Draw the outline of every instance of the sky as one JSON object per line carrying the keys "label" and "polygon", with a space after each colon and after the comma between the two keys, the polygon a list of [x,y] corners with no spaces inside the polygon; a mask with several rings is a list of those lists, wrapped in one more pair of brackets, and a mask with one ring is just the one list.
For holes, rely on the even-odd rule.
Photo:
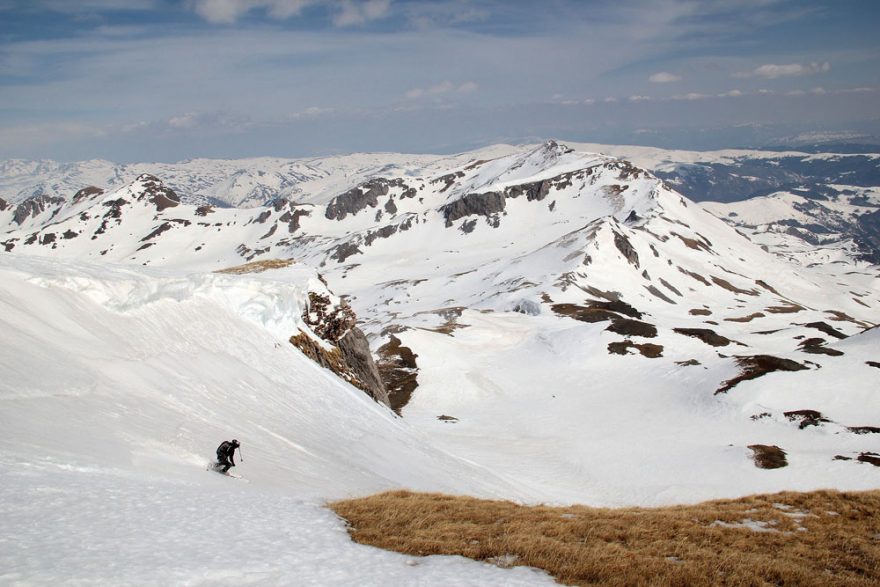
{"label": "sky", "polygon": [[857,141],[880,133],[880,2],[873,0],[541,0],[0,0],[0,158],[169,162],[198,157],[306,156],[367,151],[451,153],[497,143],[524,143],[550,139],[701,149],[754,146],[830,136]]}

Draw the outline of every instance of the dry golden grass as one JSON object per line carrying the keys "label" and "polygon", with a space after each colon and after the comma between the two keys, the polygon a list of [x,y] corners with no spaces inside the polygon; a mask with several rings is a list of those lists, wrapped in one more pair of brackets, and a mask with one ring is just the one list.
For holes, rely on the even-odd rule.
{"label": "dry golden grass", "polygon": [[231,274],[238,274],[259,273],[267,270],[285,268],[296,262],[294,259],[266,259],[268,260],[254,261],[241,265],[222,269],[215,271],[216,273]]}
{"label": "dry golden grass", "polygon": [[[758,586],[762,585],[847,586],[880,586],[880,491],[846,493],[827,491],[765,495],[664,508],[597,509],[580,506],[568,507],[522,506],[509,502],[398,491],[334,503],[329,506],[350,524],[349,531],[355,541],[411,555],[461,555],[479,560],[497,561],[545,569],[561,583],[573,585],[654,585],[687,586],[712,585]],[[763,531],[750,530],[749,523]]]}

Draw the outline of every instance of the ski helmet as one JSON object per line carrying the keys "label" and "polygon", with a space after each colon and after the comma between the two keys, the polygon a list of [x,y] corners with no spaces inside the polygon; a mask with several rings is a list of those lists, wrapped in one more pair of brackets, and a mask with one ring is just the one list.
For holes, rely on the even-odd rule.
{"label": "ski helmet", "polygon": [[240,444],[238,440],[237,439],[233,439],[231,442],[232,445],[238,447],[236,446],[240,446]]}

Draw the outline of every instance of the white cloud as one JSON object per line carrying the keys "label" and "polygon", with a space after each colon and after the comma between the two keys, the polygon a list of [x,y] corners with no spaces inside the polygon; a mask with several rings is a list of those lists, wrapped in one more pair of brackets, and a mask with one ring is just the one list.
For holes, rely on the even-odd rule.
{"label": "white cloud", "polygon": [[759,77],[767,79],[774,79],[782,77],[792,77],[810,75],[815,75],[830,71],[830,64],[827,62],[814,62],[807,64],[786,64],[782,65],[772,64],[764,64],[750,71],[734,74],[734,77],[746,78],[749,77]]}
{"label": "white cloud", "polygon": [[312,106],[298,112],[292,113],[287,118],[291,120],[298,120],[318,117],[331,114],[335,112],[335,108],[327,108],[315,106]]}
{"label": "white cloud", "polygon": [[466,23],[485,21],[489,19],[490,13],[488,9],[472,7],[468,0],[447,0],[449,1],[409,3],[403,4],[403,9],[410,24],[419,29],[427,29],[446,26],[453,26]]}
{"label": "white cloud", "polygon": [[608,96],[603,99],[603,102],[608,103],[615,103],[619,100],[617,98],[612,96]]}
{"label": "white cloud", "polygon": [[682,79],[681,76],[666,72],[659,72],[654,74],[649,77],[649,81],[653,83],[669,83],[679,81]]}
{"label": "white cloud", "polygon": [[872,93],[877,91],[877,88],[867,87],[856,87],[854,88],[849,88],[838,90],[837,94],[838,93],[843,94],[851,94],[856,93],[854,94],[865,93]]}
{"label": "white cloud", "polygon": [[217,24],[231,24],[247,13],[255,9],[265,9],[270,17],[281,20],[296,16],[300,13],[305,6],[314,2],[314,0],[191,0],[190,5],[197,14],[209,22]]}
{"label": "white cloud", "polygon": [[117,128],[123,132],[138,132],[142,131],[169,132],[200,130],[213,131],[242,131],[253,125],[249,117],[225,112],[188,112],[152,122],[138,122]]}
{"label": "white cloud", "polygon": [[436,96],[452,92],[463,93],[461,94],[475,92],[479,87],[477,83],[472,81],[468,81],[458,85],[448,80],[446,80],[428,88],[414,88],[409,90],[405,93],[405,97],[409,99],[416,99],[428,96]]}
{"label": "white cloud", "polygon": [[[158,0],[80,0],[76,1],[64,0],[30,0],[29,7],[44,9],[49,11],[73,14],[98,12],[110,10],[115,11],[141,11],[150,10],[158,7]],[[16,8],[15,0],[0,3],[0,10],[11,10]]]}
{"label": "white cloud", "polygon": [[632,102],[649,101],[653,98],[650,97],[641,95],[632,95],[628,97],[628,101]]}
{"label": "white cloud", "polygon": [[744,95],[744,94],[741,90],[737,89],[735,89],[719,94],[719,97],[740,97]]}
{"label": "white cloud", "polygon": [[672,96],[672,100],[684,100],[689,101],[700,100],[705,99],[710,97],[709,95],[701,93],[692,92],[682,95]]}
{"label": "white cloud", "polygon": [[387,15],[390,9],[391,4],[390,0],[343,0],[339,5],[339,11],[334,15],[333,20],[334,25],[338,27],[343,27],[361,25],[367,22],[379,19]]}

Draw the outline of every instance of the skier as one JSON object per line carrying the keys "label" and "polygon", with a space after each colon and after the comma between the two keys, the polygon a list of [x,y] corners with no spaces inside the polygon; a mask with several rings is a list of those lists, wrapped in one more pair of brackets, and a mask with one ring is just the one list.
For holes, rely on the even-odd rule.
{"label": "skier", "polygon": [[235,449],[239,447],[241,443],[236,439],[229,441],[223,441],[216,450],[217,458],[217,464],[215,465],[215,469],[225,474],[227,473],[230,467],[235,467],[234,456]]}

